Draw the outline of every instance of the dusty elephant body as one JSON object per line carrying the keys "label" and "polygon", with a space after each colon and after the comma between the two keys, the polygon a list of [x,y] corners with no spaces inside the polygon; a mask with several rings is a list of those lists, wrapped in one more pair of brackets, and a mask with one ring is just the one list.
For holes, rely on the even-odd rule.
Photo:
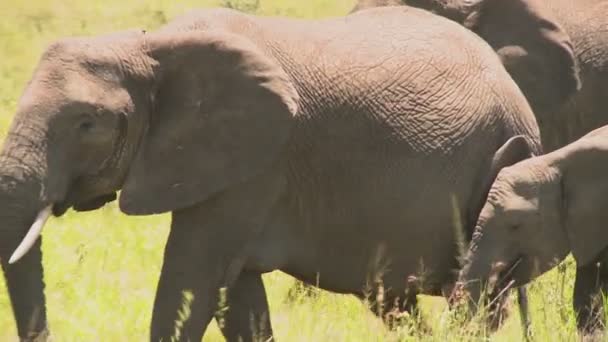
{"label": "dusty elephant body", "polygon": [[[579,315],[579,328],[590,331],[600,326],[602,306],[600,292],[608,290],[608,273],[604,264],[597,265],[598,257],[605,257],[608,244],[604,225],[608,217],[605,207],[608,190],[606,175],[608,168],[608,126],[604,126],[589,133],[580,139],[548,154],[528,159],[501,170],[489,193],[487,201],[480,213],[473,239],[460,280],[474,301],[478,299],[484,285],[492,285],[494,279],[505,281],[511,279],[518,285],[525,284],[556,265],[571,252],[578,265],[575,284],[574,305]],[[527,148],[522,144],[517,154],[525,154]]]}
{"label": "dusty elephant body", "polygon": [[[69,209],[92,210],[115,198],[114,192],[122,188],[119,205],[126,214],[141,215],[172,211],[172,222],[156,297],[151,328],[152,341],[173,337],[184,290],[193,293],[189,319],[182,325],[180,340],[199,340],[216,309],[219,289],[226,285],[228,306],[222,331],[229,340],[272,335],[261,273],[278,269],[327,290],[364,296],[379,281],[385,286],[387,301],[421,292],[438,295],[442,287],[454,283],[458,267],[456,225],[474,220],[498,168],[517,161],[510,154],[507,159],[499,151],[510,150],[513,136],[524,135],[534,150],[539,153],[538,128],[528,104],[491,49],[468,31],[451,22],[414,8],[373,9],[343,18],[309,21],[255,17],[228,10],[203,10],[179,18],[155,33],[125,32],[107,36],[63,40],[51,46],[43,56],[20,101],[0,159],[1,195],[4,208],[17,208],[1,214],[2,235],[0,253],[21,337],[38,334],[46,325],[39,240],[28,254],[12,265],[6,262],[40,209],[51,207],[57,216]],[[374,31],[383,31],[385,39],[378,39]]]}

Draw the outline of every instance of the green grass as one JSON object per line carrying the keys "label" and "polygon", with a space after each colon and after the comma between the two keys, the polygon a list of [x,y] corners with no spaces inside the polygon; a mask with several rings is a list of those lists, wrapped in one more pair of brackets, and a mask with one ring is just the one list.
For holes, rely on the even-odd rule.
{"label": "green grass", "polygon": [[[69,213],[63,217],[51,219],[45,230],[43,247],[50,327],[55,341],[141,341],[146,340],[164,243],[168,232],[169,216],[129,217],[120,213],[114,203],[93,213]],[[19,96],[45,46],[61,36],[93,34],[137,27],[153,29],[190,8],[220,5],[223,1],[123,0],[34,0],[26,2],[0,1],[0,141],[6,133]],[[395,331],[389,331],[367,309],[362,302],[351,297],[321,291],[311,298],[296,293],[296,301],[288,300],[288,293],[295,283],[293,279],[279,272],[265,275],[276,336],[281,341],[438,341],[479,340],[485,337],[472,335],[468,326],[459,324],[456,316],[445,309],[445,301],[440,298],[423,297],[424,320],[432,327],[432,335],[416,331],[415,325],[405,324]],[[553,270],[531,286],[531,316],[535,335],[538,341],[570,341],[576,337],[571,301],[574,270],[573,263],[570,259],[560,270]],[[353,5],[353,0],[260,0],[257,12],[309,18],[345,14]],[[0,276],[0,341],[13,341],[16,334],[5,286]],[[496,341],[518,341],[522,336],[516,311],[501,329],[490,338]],[[222,341],[221,336],[214,322],[208,330],[205,341]]]}

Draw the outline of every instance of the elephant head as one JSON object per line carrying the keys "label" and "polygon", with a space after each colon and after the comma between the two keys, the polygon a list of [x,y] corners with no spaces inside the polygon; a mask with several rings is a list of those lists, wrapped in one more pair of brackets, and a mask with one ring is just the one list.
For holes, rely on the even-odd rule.
{"label": "elephant head", "polygon": [[130,31],[92,38],[70,38],[52,44],[43,55],[17,106],[17,110],[0,157],[0,259],[7,281],[20,336],[25,339],[45,332],[46,322],[39,234],[48,215],[61,215],[68,209],[93,210],[116,198],[115,192],[121,189],[120,208],[127,214],[145,214],[167,212],[191,205],[262,172],[274,162],[288,139],[298,100],[296,91],[284,70],[249,40],[226,32],[198,31],[145,33],[141,31]]}
{"label": "elephant head", "polygon": [[[470,295],[472,304],[477,303],[485,286],[493,287],[498,282],[511,281],[516,286],[525,284],[554,266],[571,251],[578,265],[592,263],[608,244],[608,233],[603,226],[608,214],[606,210],[608,194],[608,164],[605,160],[608,156],[608,125],[588,134],[576,142],[545,155],[530,158],[501,170],[492,186],[479,216],[459,282]],[[524,144],[517,148],[528,149]]]}
{"label": "elephant head", "polygon": [[381,6],[406,5],[427,10],[456,22],[471,30],[486,41],[497,53],[506,69],[525,95],[537,117],[541,119],[563,103],[580,88],[577,60],[569,36],[556,20],[550,10],[545,7],[540,0],[372,0],[360,0],[352,11],[357,11],[367,8]]}

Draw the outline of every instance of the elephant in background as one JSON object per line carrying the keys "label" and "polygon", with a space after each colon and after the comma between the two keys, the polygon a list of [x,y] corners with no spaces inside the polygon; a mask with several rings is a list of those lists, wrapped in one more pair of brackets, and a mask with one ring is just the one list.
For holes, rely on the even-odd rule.
{"label": "elephant in background", "polygon": [[545,115],[539,119],[539,125],[545,151],[549,152],[575,141],[591,131],[608,124],[608,59],[608,0],[581,0],[577,1],[561,0],[543,0],[544,5],[551,10],[557,20],[568,33],[572,41],[579,68],[579,73],[582,83],[582,88],[563,105],[553,112]]}
{"label": "elephant in background", "polygon": [[[62,39],[46,49],[20,100],[0,157],[0,256],[21,339],[28,340],[46,333],[46,314],[39,234],[48,215],[61,216],[67,209],[94,210],[115,199],[120,189],[119,207],[125,214],[138,215],[172,212],[172,220],[152,315],[151,340],[200,340],[217,307],[219,289],[227,288],[222,330],[228,341],[271,338],[272,332],[262,273],[278,269],[327,290],[361,296],[383,285],[386,303],[398,301],[399,309],[412,310],[418,293],[437,295],[456,281],[459,265],[457,217],[463,218],[462,226],[472,226],[498,170],[528,156],[508,153],[524,138],[534,153],[541,153],[539,130],[530,106],[495,54],[480,38],[453,22],[416,8],[374,8],[344,17],[311,21],[253,16],[225,9],[195,11],[180,17],[155,32],[129,31],[100,36]],[[190,315],[176,337],[175,330],[184,291],[192,293]],[[373,32],[380,30],[386,32],[380,40]]]}
{"label": "elephant in background", "polygon": [[[525,284],[557,264],[571,252],[578,266],[576,276],[573,302],[575,309],[579,314],[579,328],[585,332],[591,332],[601,325],[602,308],[600,292],[608,290],[608,271],[604,263],[598,265],[598,261],[606,257],[608,237],[605,225],[608,220],[606,208],[608,193],[608,126],[604,126],[589,133],[575,142],[545,155],[533,157],[501,170],[491,188],[478,220],[465,264],[461,272],[460,283],[471,296],[473,302],[479,299],[481,291],[485,285],[492,287],[496,280],[513,280],[515,285]],[[521,139],[522,143],[512,152],[518,155],[531,153],[525,141]]]}

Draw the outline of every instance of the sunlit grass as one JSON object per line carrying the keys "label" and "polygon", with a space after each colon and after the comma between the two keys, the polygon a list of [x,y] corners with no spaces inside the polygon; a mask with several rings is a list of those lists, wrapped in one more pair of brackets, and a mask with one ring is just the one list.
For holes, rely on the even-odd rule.
{"label": "sunlit grass", "polygon": [[[168,232],[169,216],[131,217],[123,215],[113,204],[92,213],[69,213],[63,217],[52,219],[45,230],[43,247],[50,327],[55,341],[146,341],[164,244]],[[31,1],[0,1],[0,141],[5,135],[19,96],[32,71],[41,52],[51,41],[63,36],[94,34],[138,27],[152,29],[190,8],[218,5],[227,1],[163,0],[35,0]],[[415,319],[395,331],[389,331],[360,301],[351,296],[333,294],[322,291],[312,298],[299,293],[288,295],[294,284],[293,279],[277,271],[263,276],[269,295],[273,325],[278,341],[464,341],[485,339],[461,324],[447,308],[443,299],[426,297],[422,298],[423,320],[432,328],[432,335],[416,331]],[[576,339],[575,324],[571,304],[574,269],[571,259],[564,268],[551,271],[530,287],[531,316],[534,334],[538,341],[570,341]],[[346,14],[353,4],[354,0],[259,0],[258,14],[285,15],[309,18]],[[13,341],[16,335],[6,289],[0,276],[0,341]],[[490,338],[496,341],[518,341],[522,336],[517,310],[513,312],[506,325]],[[222,341],[221,335],[214,322],[208,330],[205,341]],[[256,1],[244,1],[250,5]]]}

